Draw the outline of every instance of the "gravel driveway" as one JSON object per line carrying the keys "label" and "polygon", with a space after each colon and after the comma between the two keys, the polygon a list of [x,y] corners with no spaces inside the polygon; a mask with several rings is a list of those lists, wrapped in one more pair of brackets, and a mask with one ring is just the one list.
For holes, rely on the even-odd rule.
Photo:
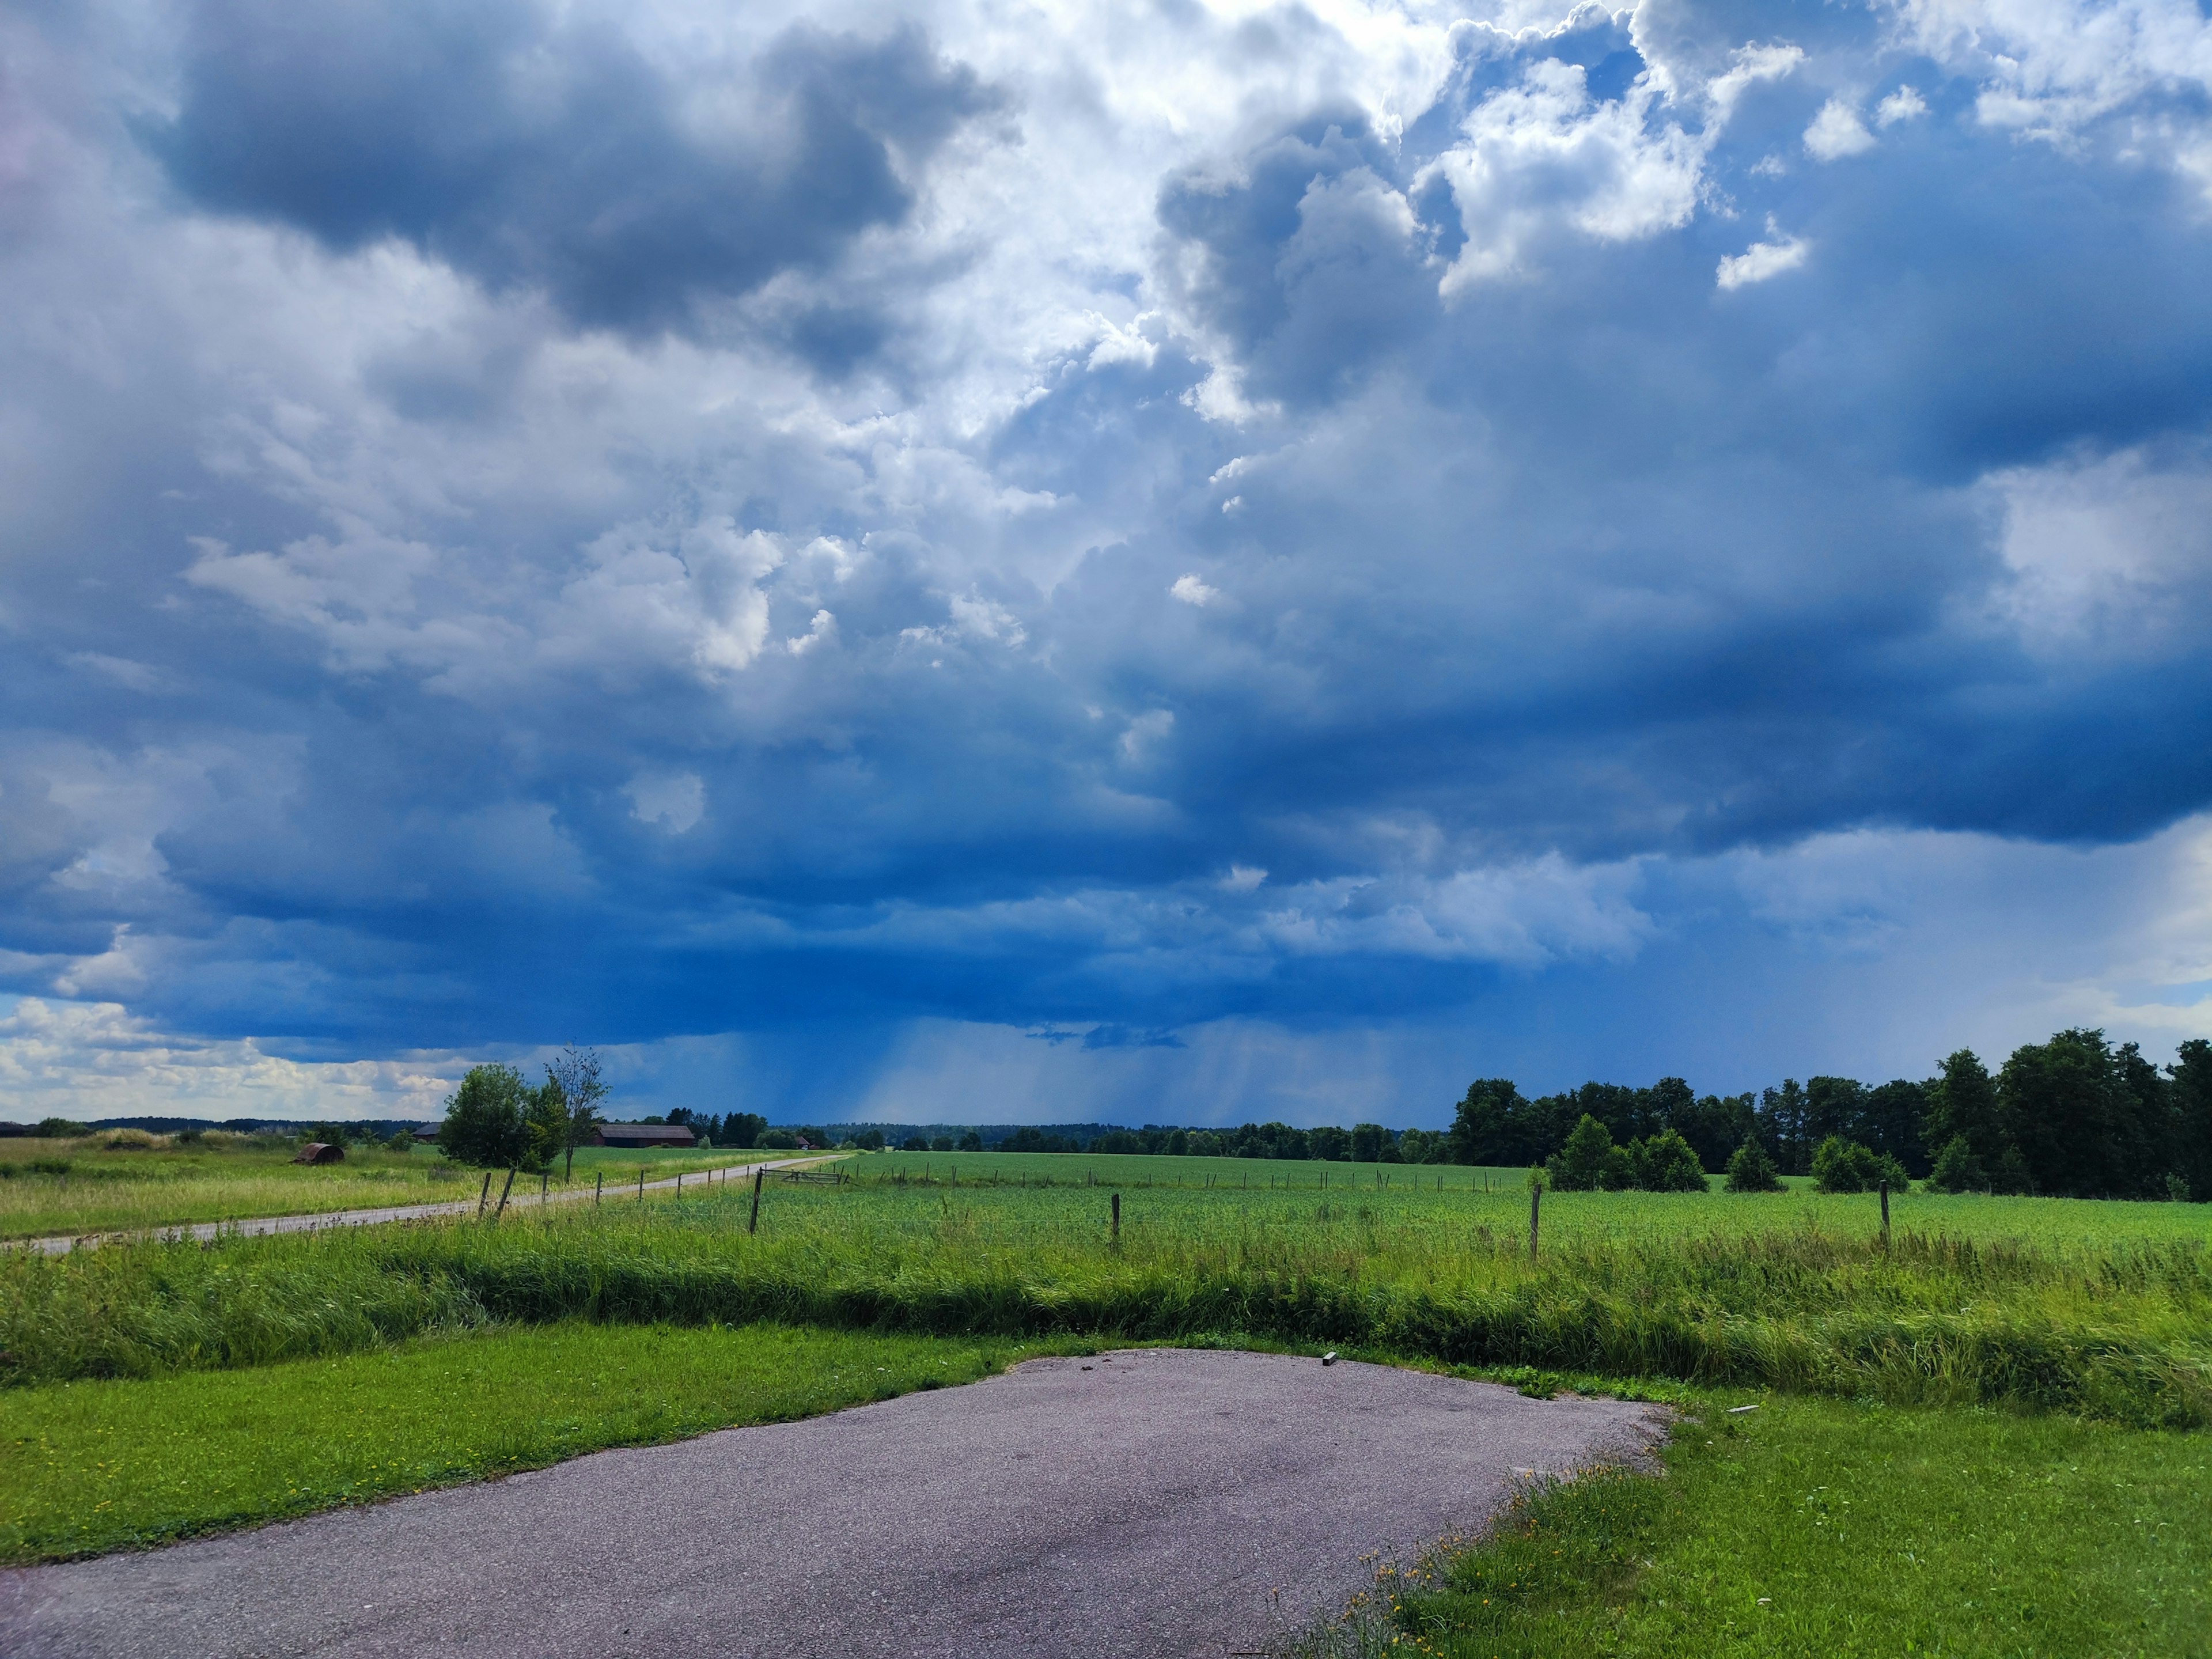
{"label": "gravel driveway", "polygon": [[1238,1352],[1139,1349],[1089,1360],[1040,1359],[966,1388],[921,1393],[800,1423],[725,1431],[677,1445],[599,1453],[538,1472],[147,1553],[0,1574],[0,1652],[18,1659],[52,1655],[210,1659],[216,1656],[407,1656],[453,1652],[566,1659],[712,1656],[1115,1656],[1117,1659],[1262,1652],[1370,1581],[1371,1553],[1401,1554],[1494,1513],[1519,1472],[1560,1470],[1644,1449],[1664,1427],[1655,1408],[1600,1400],[1532,1401],[1504,1388],[1376,1366]]}

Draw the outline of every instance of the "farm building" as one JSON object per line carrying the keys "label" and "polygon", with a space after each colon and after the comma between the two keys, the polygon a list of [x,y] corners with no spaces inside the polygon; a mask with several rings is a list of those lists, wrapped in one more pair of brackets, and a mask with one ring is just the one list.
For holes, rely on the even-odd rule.
{"label": "farm building", "polygon": [[422,1124],[412,1131],[412,1138],[417,1144],[431,1144],[436,1141],[441,1131],[442,1124]]}
{"label": "farm building", "polygon": [[592,1133],[591,1144],[615,1147],[690,1147],[696,1145],[696,1135],[689,1126],[661,1124],[611,1123],[599,1126]]}

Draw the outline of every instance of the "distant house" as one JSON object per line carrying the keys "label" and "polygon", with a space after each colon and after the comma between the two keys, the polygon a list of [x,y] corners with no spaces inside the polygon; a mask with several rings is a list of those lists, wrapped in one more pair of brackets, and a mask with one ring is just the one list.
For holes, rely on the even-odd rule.
{"label": "distant house", "polygon": [[696,1138],[691,1127],[683,1125],[622,1123],[610,1123],[599,1126],[592,1134],[591,1144],[620,1148],[691,1147],[696,1144]]}
{"label": "distant house", "polygon": [[424,1124],[416,1128],[412,1134],[413,1141],[421,1144],[434,1144],[441,1131],[442,1124]]}
{"label": "distant house", "polygon": [[291,1161],[295,1164],[336,1164],[344,1160],[344,1148],[341,1146],[329,1143],[310,1142],[304,1145]]}

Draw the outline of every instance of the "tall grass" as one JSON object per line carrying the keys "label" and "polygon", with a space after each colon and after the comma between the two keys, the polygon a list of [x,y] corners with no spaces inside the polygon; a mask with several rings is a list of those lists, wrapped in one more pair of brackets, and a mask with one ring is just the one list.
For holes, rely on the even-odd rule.
{"label": "tall grass", "polygon": [[349,1351],[428,1329],[495,1322],[792,1322],[922,1333],[1018,1335],[1073,1333],[1161,1340],[1229,1332],[1361,1346],[1462,1364],[1507,1364],[1921,1401],[2003,1401],[2170,1425],[2212,1423],[2212,1265],[2201,1243],[2124,1239],[2066,1249],[1900,1229],[1890,1240],[1802,1224],[1771,1232],[1616,1236],[1562,1226],[1532,1263],[1516,1196],[1484,1210],[1462,1194],[1364,1194],[1347,1203],[1307,1193],[1152,1193],[1109,1243],[1101,1196],[1074,1191],[860,1187],[770,1188],[762,1236],[744,1233],[745,1194],[534,1216],[186,1246],[142,1244],[50,1260],[20,1255],[0,1263],[0,1364],[14,1381],[152,1374]]}

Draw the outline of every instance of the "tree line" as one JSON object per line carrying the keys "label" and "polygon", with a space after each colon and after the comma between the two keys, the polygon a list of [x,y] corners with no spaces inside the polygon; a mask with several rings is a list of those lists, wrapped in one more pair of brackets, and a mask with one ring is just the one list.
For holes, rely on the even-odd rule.
{"label": "tree line", "polygon": [[2160,1069],[2130,1042],[2113,1046],[2101,1030],[2073,1028],[2016,1049],[1994,1073],[1971,1049],[1951,1054],[1930,1078],[1873,1084],[1823,1075],[1737,1095],[1699,1095],[1680,1077],[1642,1087],[1599,1082],[1529,1099],[1510,1079],[1477,1079],[1457,1104],[1449,1128],[1392,1130],[1374,1122],[1301,1128],[1274,1121],[1217,1129],[1151,1125],[1080,1137],[1048,1129],[1019,1128],[987,1144],[973,1134],[907,1141],[907,1151],[1000,1150],[1546,1167],[1555,1186],[1687,1187],[1692,1168],[1753,1186],[1778,1174],[1812,1176],[1834,1191],[1923,1180],[1941,1189],[2092,1197],[2212,1200],[2212,1042],[2185,1041],[2173,1064]]}

